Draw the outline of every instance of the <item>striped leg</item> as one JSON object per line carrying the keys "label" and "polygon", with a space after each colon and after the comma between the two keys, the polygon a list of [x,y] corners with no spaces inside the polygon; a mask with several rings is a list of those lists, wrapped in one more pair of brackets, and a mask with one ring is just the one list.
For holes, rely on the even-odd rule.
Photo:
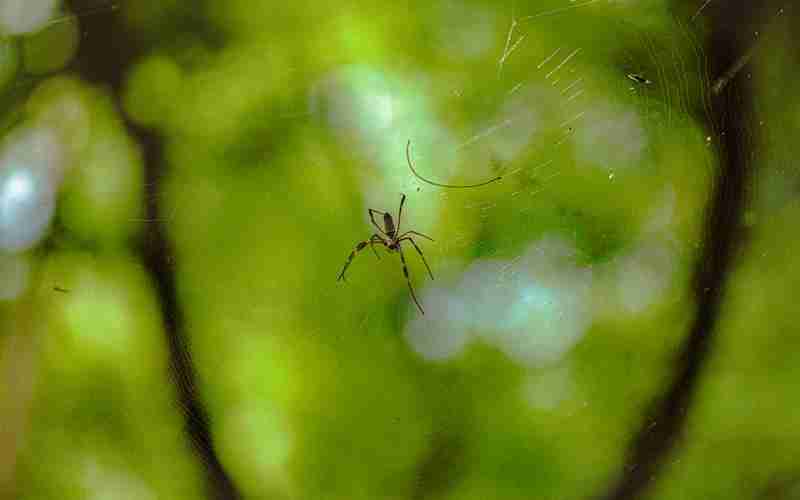
{"label": "striped leg", "polygon": [[407,231],[400,236],[400,238],[403,238],[410,234],[416,235],[427,239],[431,241],[435,241],[434,239],[424,234],[414,231]]}
{"label": "striped leg", "polygon": [[416,296],[410,281],[410,278],[408,273],[407,266],[402,249],[399,245],[398,248],[400,255],[403,267],[403,272],[406,279],[411,296],[417,306],[422,314],[424,315],[425,313]]}
{"label": "striped leg", "polygon": [[364,249],[369,243],[371,246],[374,241],[372,238],[368,241],[366,240],[358,243],[354,250],[350,254],[344,266],[337,279],[337,281],[343,280],[346,281],[345,277],[345,273],[347,269],[358,252]]}
{"label": "striped leg", "polygon": [[371,248],[374,253],[380,261],[380,257],[377,251],[375,250],[374,246],[376,243],[379,244],[385,244],[383,240],[379,235],[375,234],[373,234],[370,239],[369,242]]}
{"label": "striped leg", "polygon": [[397,226],[395,234],[399,234],[400,230],[401,222],[402,211],[406,196],[405,194],[402,194],[398,213],[398,219]]}
{"label": "striped leg", "polygon": [[413,239],[409,237],[404,237],[399,240],[399,242],[404,241],[410,241],[420,256],[424,264],[425,265],[432,280],[434,279],[431,269],[428,264],[425,258],[423,253]]}
{"label": "striped leg", "polygon": [[373,209],[368,209],[368,212],[372,223],[379,231],[381,233],[388,236],[386,232],[382,226],[375,221],[374,216],[375,213],[379,214],[383,216],[387,213]]}

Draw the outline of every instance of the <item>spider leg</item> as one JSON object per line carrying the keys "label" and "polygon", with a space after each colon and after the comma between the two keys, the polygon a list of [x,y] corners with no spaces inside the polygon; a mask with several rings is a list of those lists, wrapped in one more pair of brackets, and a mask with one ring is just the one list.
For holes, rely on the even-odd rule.
{"label": "spider leg", "polygon": [[343,280],[346,281],[345,277],[345,273],[347,269],[358,252],[364,249],[370,242],[366,240],[358,243],[355,248],[351,252],[344,266],[337,279],[337,281]]}
{"label": "spider leg", "polygon": [[424,315],[424,311],[417,298],[413,289],[408,272],[406,263],[402,249],[402,247],[398,246],[398,251],[399,251],[403,267],[403,272],[406,279],[409,290],[413,300],[422,314]]}
{"label": "spider leg", "polygon": [[395,235],[399,234],[400,233],[401,219],[403,206],[406,199],[406,195],[402,193],[398,214],[398,218],[397,227],[395,231]]}
{"label": "spider leg", "polygon": [[414,231],[407,231],[398,238],[401,239],[405,237],[409,234],[411,234],[419,236],[427,239],[431,241],[435,241],[434,239],[424,234]]}
{"label": "spider leg", "polygon": [[381,244],[385,246],[385,243],[383,239],[377,234],[373,234],[370,239],[369,242],[371,248],[374,253],[380,261],[380,257],[377,251],[375,250],[374,246],[377,242],[377,244]]}
{"label": "spider leg", "polygon": [[410,241],[420,256],[424,264],[425,265],[432,280],[434,279],[431,269],[428,264],[426,260],[422,251],[416,243],[411,237],[404,237],[400,239],[399,238],[398,242],[405,241]]}
{"label": "spider leg", "polygon": [[375,212],[381,215],[382,216],[386,214],[386,212],[379,211],[374,209],[368,209],[369,214],[372,224],[378,229],[381,234],[388,236],[383,227],[375,221],[374,216]]}

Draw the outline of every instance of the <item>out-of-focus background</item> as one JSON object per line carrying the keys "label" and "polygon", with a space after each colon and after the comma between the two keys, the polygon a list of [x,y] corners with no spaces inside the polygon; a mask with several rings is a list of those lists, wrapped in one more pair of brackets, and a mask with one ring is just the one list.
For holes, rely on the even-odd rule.
{"label": "out-of-focus background", "polygon": [[[630,2],[602,0],[341,2],[249,0],[0,0],[0,499],[524,499],[631,498],[800,499],[800,319],[794,294],[800,284],[796,139],[800,117],[797,14],[781,2],[735,7],[716,0]],[[342,282],[336,279],[353,247],[375,233],[367,208],[397,214],[402,193],[407,195],[401,227],[433,238],[413,236],[436,278],[432,280],[412,243],[402,243],[411,281],[424,315],[411,298],[399,256],[380,246],[358,253]],[[457,186],[501,178],[475,188],[442,188],[423,179]]]}

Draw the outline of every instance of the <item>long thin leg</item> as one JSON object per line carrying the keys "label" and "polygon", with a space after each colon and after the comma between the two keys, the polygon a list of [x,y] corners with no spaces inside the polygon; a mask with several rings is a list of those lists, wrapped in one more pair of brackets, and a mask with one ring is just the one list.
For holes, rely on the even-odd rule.
{"label": "long thin leg", "polygon": [[424,234],[414,231],[408,231],[401,235],[400,235],[398,239],[401,239],[405,237],[410,234],[416,235],[427,239],[431,241],[435,241],[434,239]]}
{"label": "long thin leg", "polygon": [[344,266],[337,279],[337,281],[343,280],[346,281],[345,277],[345,273],[347,269],[358,252],[362,250],[369,244],[371,240],[364,240],[366,241],[359,242],[355,248],[350,254]]}
{"label": "long thin leg", "polygon": [[380,261],[380,257],[377,251],[375,250],[374,245],[375,243],[382,244],[385,246],[385,242],[384,241],[379,235],[375,234],[373,234],[370,239],[369,242],[371,248],[374,253]]}
{"label": "long thin leg", "polygon": [[422,251],[413,239],[409,237],[405,237],[398,240],[398,244],[403,241],[410,241],[420,256],[424,264],[425,265],[432,280],[434,279],[431,269],[428,264],[426,260]]}
{"label": "long thin leg", "polygon": [[383,227],[377,223],[374,219],[374,213],[377,213],[381,215],[381,216],[385,215],[385,212],[380,211],[373,209],[368,209],[368,210],[372,224],[379,230],[379,232],[387,236],[389,236],[385,231]]}
{"label": "long thin leg", "polygon": [[395,231],[395,236],[400,233],[401,219],[402,211],[406,196],[405,194],[402,194],[401,199],[400,205],[398,213],[398,218],[397,227]]}
{"label": "long thin leg", "polygon": [[407,266],[402,249],[403,248],[399,247],[398,248],[400,254],[403,267],[403,272],[406,279],[409,290],[412,298],[422,314],[424,315],[424,311],[417,298],[413,289],[408,272]]}

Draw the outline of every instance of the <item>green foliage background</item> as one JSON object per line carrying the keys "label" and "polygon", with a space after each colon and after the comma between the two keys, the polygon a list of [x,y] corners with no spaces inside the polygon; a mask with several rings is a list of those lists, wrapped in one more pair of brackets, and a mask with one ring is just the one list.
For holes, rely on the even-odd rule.
{"label": "green foliage background", "polygon": [[[582,498],[601,490],[620,468],[625,448],[647,405],[667,381],[694,310],[689,288],[716,168],[715,141],[694,106],[712,82],[702,70],[702,15],[692,27],[665,3],[465,2],[196,2],[140,0],[119,5],[118,12],[139,52],[118,92],[87,80],[69,64],[69,47],[105,42],[62,23],[38,33],[0,39],[0,89],[5,88],[3,124],[8,135],[22,124],[58,129],[70,167],[60,191],[57,218],[46,250],[31,251],[32,283],[24,297],[0,304],[2,362],[0,404],[2,484],[9,498],[204,498],[204,467],[188,440],[170,368],[164,320],[153,278],[143,264],[149,224],[164,224],[185,337],[197,376],[196,396],[208,408],[211,437],[223,466],[245,498],[340,499],[463,499]],[[755,498],[777,489],[793,499],[800,443],[797,431],[798,321],[793,293],[800,278],[795,261],[800,241],[794,228],[800,209],[795,192],[778,187],[797,180],[792,157],[798,110],[790,44],[779,24],[764,41],[747,72],[755,85],[759,121],[751,129],[760,146],[750,204],[715,343],[685,434],[650,496],[655,499]],[[403,332],[417,318],[396,258],[374,260],[367,251],[353,264],[347,286],[334,281],[348,251],[372,232],[365,218],[367,206],[394,212],[401,192],[409,193],[408,225],[437,239],[423,247],[438,279],[449,280],[480,259],[517,257],[531,244],[551,234],[575,243],[575,265],[596,275],[590,293],[599,308],[579,342],[553,365],[526,367],[486,342],[470,342],[461,354],[445,361],[426,361],[410,347]],[[544,126],[513,159],[493,158],[477,137],[508,103],[514,85],[555,86],[538,65],[559,47],[560,59],[579,46],[582,52],[564,69],[587,82],[578,108],[558,92],[511,101],[513,110],[536,109]],[[649,144],[635,164],[598,169],[562,137],[585,122],[561,123],[604,106],[635,113]],[[610,297],[616,261],[644,237],[668,242],[675,258],[651,271],[673,277],[656,303],[632,313]],[[456,184],[521,169],[522,174],[477,190],[447,191],[419,182],[407,169],[403,147],[412,138],[419,169]],[[161,145],[157,192],[146,185],[144,156],[133,126],[156,133]],[[675,193],[668,224],[647,232],[663,203],[665,187]],[[531,386],[557,399],[548,409],[531,405],[524,396]],[[431,285],[414,259],[410,269],[418,292]],[[156,195],[161,219],[148,221],[143,208]],[[510,54],[503,48],[513,24],[512,40],[526,39]],[[382,97],[391,99],[391,120],[381,115]],[[626,76],[638,73],[652,81],[638,84]],[[467,153],[452,152],[477,136]],[[631,144],[610,132],[601,139]]]}

